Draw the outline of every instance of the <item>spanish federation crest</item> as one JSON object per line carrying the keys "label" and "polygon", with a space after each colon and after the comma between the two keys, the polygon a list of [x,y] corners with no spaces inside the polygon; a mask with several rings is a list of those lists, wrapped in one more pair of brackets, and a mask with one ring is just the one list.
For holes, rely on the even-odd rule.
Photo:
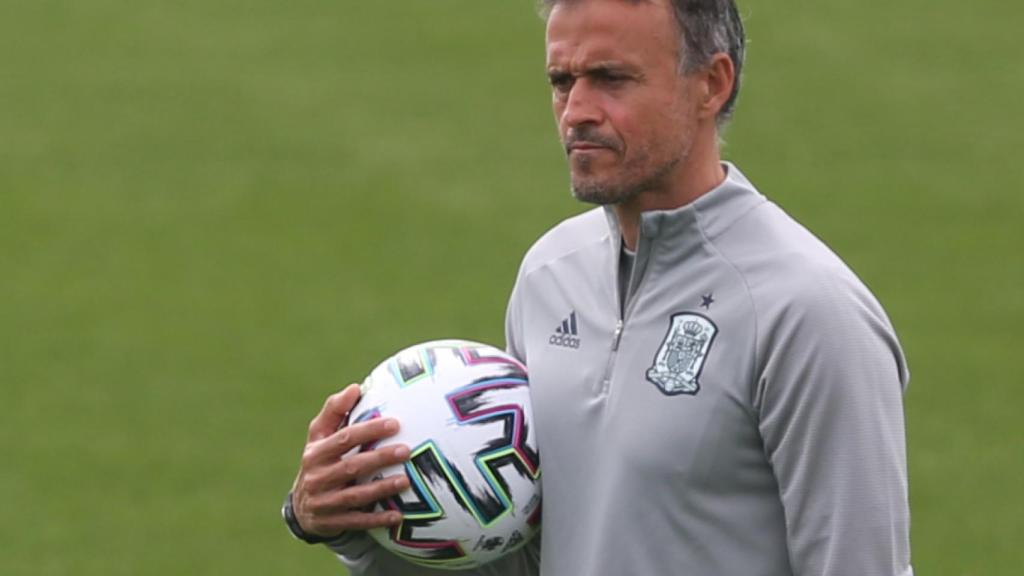
{"label": "spanish federation crest", "polygon": [[655,357],[654,364],[646,372],[647,379],[659,387],[662,392],[669,395],[686,394],[695,395],[700,391],[699,377],[717,331],[715,324],[704,316],[693,313],[673,314],[668,332]]}

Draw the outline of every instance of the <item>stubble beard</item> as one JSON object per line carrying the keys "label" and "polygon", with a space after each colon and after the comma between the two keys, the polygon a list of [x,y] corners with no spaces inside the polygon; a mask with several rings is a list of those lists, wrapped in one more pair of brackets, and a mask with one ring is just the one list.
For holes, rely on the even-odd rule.
{"label": "stubble beard", "polygon": [[597,205],[617,205],[628,204],[644,193],[666,189],[667,177],[681,161],[680,157],[673,158],[650,170],[643,170],[635,164],[643,165],[648,158],[644,157],[637,160],[633,166],[626,166],[612,178],[599,179],[593,176],[587,177],[591,169],[589,159],[580,159],[577,168],[571,175],[571,192],[574,198],[580,201]]}

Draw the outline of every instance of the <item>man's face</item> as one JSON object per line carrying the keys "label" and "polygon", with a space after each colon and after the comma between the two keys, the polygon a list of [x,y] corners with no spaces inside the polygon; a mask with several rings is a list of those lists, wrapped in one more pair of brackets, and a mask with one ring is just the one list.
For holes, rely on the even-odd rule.
{"label": "man's face", "polygon": [[600,204],[627,203],[643,193],[658,193],[670,189],[673,176],[689,154],[697,120],[695,83],[679,73],[679,32],[668,0],[634,3],[621,0],[578,0],[555,5],[547,22],[547,70],[553,93],[553,106],[561,139],[568,153],[573,194],[580,200]]}

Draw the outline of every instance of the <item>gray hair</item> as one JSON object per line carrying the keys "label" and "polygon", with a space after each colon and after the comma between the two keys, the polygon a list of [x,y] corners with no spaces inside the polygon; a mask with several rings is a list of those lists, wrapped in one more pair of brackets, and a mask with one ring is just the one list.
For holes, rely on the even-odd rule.
{"label": "gray hair", "polygon": [[[708,65],[715,54],[724,53],[729,56],[735,69],[735,82],[729,98],[720,110],[717,118],[719,125],[724,124],[733,114],[740,87],[740,80],[745,55],[746,41],[744,27],[734,0],[670,0],[681,35],[680,72],[685,74],[694,72]],[[546,19],[555,5],[576,0],[540,0],[540,12]],[[636,3],[650,0],[625,0]]]}

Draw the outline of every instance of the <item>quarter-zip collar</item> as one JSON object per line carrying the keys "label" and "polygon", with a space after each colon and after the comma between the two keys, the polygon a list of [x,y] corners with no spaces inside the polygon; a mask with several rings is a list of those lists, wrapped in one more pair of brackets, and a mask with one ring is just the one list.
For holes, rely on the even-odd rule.
{"label": "quarter-zip collar", "polygon": [[[714,238],[750,210],[766,200],[734,164],[727,162],[722,162],[727,177],[721,184],[688,204],[674,209],[646,211],[641,214],[639,223],[637,252],[639,257],[640,245],[642,239],[670,241],[685,237],[697,225],[705,237]],[[604,209],[610,232],[609,239],[614,249],[619,250],[622,240],[621,229],[613,207],[606,205]]]}
{"label": "quarter-zip collar", "polygon": [[[715,237],[728,228],[751,209],[764,202],[765,198],[758,192],[736,166],[728,162],[722,162],[727,177],[721,184],[690,203],[674,209],[649,211],[641,213],[633,269],[628,282],[626,295],[616,300],[625,304],[620,311],[620,318],[625,319],[637,290],[646,274],[652,252],[656,250],[667,255],[670,262],[684,257],[688,248]],[[609,226],[609,241],[617,262],[621,256],[622,238],[621,228],[613,206],[605,206],[604,210]],[[620,267],[616,266],[613,271],[617,274]]]}

